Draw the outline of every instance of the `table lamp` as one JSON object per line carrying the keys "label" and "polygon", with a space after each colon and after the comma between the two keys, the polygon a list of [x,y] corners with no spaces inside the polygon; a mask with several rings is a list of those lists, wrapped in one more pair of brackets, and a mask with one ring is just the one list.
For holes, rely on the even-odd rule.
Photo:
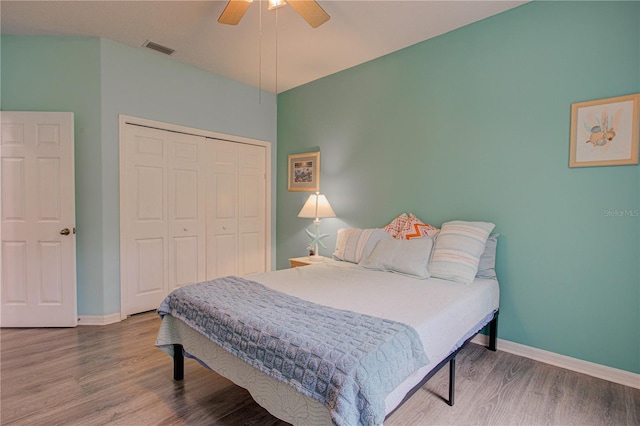
{"label": "table lamp", "polygon": [[321,239],[326,237],[330,234],[320,234],[319,231],[320,219],[323,218],[336,217],[335,213],[324,195],[317,192],[314,194],[310,195],[300,211],[297,217],[306,218],[314,218],[313,224],[315,225],[316,230],[315,235],[307,229],[305,229],[312,241],[308,247],[314,252],[308,257],[313,261],[319,261],[323,259],[319,254],[319,245],[326,248]]}

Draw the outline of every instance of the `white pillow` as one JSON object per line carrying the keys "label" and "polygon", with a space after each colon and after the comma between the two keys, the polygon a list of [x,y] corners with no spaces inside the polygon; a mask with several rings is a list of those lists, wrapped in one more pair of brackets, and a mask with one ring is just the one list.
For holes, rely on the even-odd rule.
{"label": "white pillow", "polygon": [[491,234],[488,238],[486,242],[484,251],[479,260],[478,270],[476,274],[476,278],[491,279],[497,279],[495,268],[496,259],[497,241],[499,234]]}
{"label": "white pillow", "polygon": [[338,230],[335,250],[333,254],[334,258],[340,260],[354,263],[358,263],[369,255],[379,240],[384,239],[391,239],[391,236],[381,229],[374,229],[344,228]]}
{"label": "white pillow", "polygon": [[478,270],[479,260],[484,251],[487,238],[496,225],[492,223],[478,222],[452,221],[443,224],[434,246],[430,269],[433,277],[469,284],[473,281]]}
{"label": "white pillow", "polygon": [[425,279],[430,277],[428,266],[431,252],[433,245],[433,239],[426,237],[408,240],[390,239],[380,240],[376,245],[371,254],[359,264],[366,268],[377,270],[394,272]]}

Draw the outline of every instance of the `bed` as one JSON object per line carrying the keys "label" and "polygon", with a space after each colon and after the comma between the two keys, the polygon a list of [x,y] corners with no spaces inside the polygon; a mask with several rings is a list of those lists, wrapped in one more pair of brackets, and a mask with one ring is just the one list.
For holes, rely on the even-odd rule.
{"label": "bed", "polygon": [[[303,267],[276,271],[244,277],[226,277],[213,288],[198,289],[209,293],[196,293],[190,302],[175,302],[174,307],[182,303],[191,307],[193,300],[218,299],[233,282],[253,290],[257,289],[286,298],[282,305],[286,305],[293,299],[313,305],[303,305],[302,312],[314,306],[380,320],[386,323],[404,325],[414,333],[425,356],[411,365],[411,369],[402,376],[382,379],[391,388],[386,389],[376,416],[346,417],[335,412],[335,407],[292,383],[256,365],[255,358],[240,357],[222,341],[215,342],[197,325],[214,322],[201,313],[180,315],[166,302],[159,310],[162,320],[155,345],[174,358],[174,379],[182,380],[184,372],[184,356],[191,357],[250,392],[255,401],[275,416],[295,425],[362,424],[380,424],[444,365],[450,363],[449,405],[454,403],[455,356],[461,348],[485,327],[489,326],[489,348],[495,351],[499,302],[499,285],[495,276],[474,276],[469,283],[431,277],[417,277],[413,274],[364,260],[374,258],[374,248],[382,245],[372,239],[368,252],[362,243],[358,262],[329,260]],[[396,362],[392,368],[376,366],[376,370],[395,370],[406,363],[391,356],[389,362]],[[414,254],[418,246],[402,243]],[[403,336],[400,340],[411,343],[415,354],[415,343]],[[354,405],[361,405],[361,400],[356,398]],[[347,412],[361,407],[347,407]],[[481,246],[485,250],[486,236]],[[368,377],[373,381],[381,379]]]}

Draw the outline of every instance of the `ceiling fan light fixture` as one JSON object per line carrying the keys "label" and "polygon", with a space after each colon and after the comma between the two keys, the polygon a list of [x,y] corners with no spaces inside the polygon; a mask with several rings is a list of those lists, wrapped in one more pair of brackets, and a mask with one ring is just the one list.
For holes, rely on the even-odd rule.
{"label": "ceiling fan light fixture", "polygon": [[[276,9],[288,3],[312,28],[316,28],[329,20],[330,17],[315,0],[268,0],[268,10]],[[228,0],[227,5],[218,19],[218,22],[229,25],[237,25],[240,21],[251,4],[252,0]]]}
{"label": "ceiling fan light fixture", "polygon": [[268,10],[273,10],[283,6],[286,5],[286,1],[284,0],[268,0]]}

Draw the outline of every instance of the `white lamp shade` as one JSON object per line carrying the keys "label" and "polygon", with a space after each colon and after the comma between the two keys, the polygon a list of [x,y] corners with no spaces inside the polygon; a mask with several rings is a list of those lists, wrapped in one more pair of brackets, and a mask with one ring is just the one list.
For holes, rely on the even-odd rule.
{"label": "white lamp shade", "polygon": [[325,195],[316,193],[309,196],[309,197],[303,206],[298,215],[298,217],[305,218],[321,218],[336,217],[335,213],[326,198]]}

